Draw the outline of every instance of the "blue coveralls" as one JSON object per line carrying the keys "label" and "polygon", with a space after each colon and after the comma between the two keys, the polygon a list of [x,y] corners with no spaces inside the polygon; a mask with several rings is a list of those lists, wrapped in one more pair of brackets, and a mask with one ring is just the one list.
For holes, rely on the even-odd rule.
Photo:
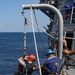
{"label": "blue coveralls", "polygon": [[51,57],[46,60],[46,69],[48,73],[53,74],[54,74],[58,71],[56,66],[56,62],[58,64],[58,68],[59,70],[60,62],[61,64],[61,59],[55,56]]}

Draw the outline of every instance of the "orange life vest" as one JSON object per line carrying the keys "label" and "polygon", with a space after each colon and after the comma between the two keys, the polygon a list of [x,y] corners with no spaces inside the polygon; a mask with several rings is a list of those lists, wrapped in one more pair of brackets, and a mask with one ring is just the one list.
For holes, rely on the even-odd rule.
{"label": "orange life vest", "polygon": [[[19,72],[23,71],[23,67],[19,62],[18,66],[18,70]],[[22,60],[23,61],[24,61],[23,57]]]}

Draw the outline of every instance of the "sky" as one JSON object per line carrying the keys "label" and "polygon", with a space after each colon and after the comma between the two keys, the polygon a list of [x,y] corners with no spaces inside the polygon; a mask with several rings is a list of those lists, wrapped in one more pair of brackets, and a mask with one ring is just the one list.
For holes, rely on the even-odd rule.
{"label": "sky", "polygon": [[[26,4],[24,5],[31,4],[38,4],[39,2],[39,0],[0,0],[0,32],[23,32],[24,30],[24,19],[21,13],[22,11],[22,4]],[[48,22],[49,18],[40,11],[38,10],[37,9],[35,13],[37,14],[37,16],[36,14],[38,23],[41,27],[46,26],[48,26],[46,25],[50,23],[48,23],[49,21]],[[31,19],[30,14],[30,10],[26,10],[28,11],[25,11],[25,15],[27,19],[28,18],[30,21]],[[26,31],[28,32],[32,32],[32,29],[30,24],[26,26]],[[37,31],[37,28],[35,28],[35,31]],[[34,17],[33,18],[34,20]]]}

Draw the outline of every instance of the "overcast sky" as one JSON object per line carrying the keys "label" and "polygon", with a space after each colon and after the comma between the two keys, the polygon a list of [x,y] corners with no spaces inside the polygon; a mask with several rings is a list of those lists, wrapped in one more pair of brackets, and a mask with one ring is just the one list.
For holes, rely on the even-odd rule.
{"label": "overcast sky", "polygon": [[[0,32],[23,32],[24,30],[24,20],[22,14],[21,15],[22,9],[22,4],[38,4],[39,2],[39,0],[0,0]],[[47,26],[49,18],[46,18],[48,17],[41,12],[42,11],[37,10],[36,13],[37,14],[36,17],[37,15],[38,24],[40,24],[40,26]],[[26,28],[27,33],[28,32],[31,32],[32,31],[31,26],[32,25],[28,25]],[[26,11],[25,14],[28,19],[30,19],[30,11]],[[36,29],[35,30],[36,32]]]}

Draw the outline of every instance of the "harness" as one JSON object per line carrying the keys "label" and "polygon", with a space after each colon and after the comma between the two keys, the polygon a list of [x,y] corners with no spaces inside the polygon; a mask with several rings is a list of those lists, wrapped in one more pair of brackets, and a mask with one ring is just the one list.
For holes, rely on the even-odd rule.
{"label": "harness", "polygon": [[33,67],[36,67],[35,63],[28,63],[28,61],[25,61],[26,65],[26,68],[21,65],[20,63],[18,66],[18,71],[19,75],[22,75],[26,73],[26,69],[27,69],[27,74],[30,75],[32,74],[34,70],[33,71]]}
{"label": "harness", "polygon": [[27,74],[32,74],[34,72],[33,67],[36,67],[35,63],[29,64],[31,63],[26,63],[27,67]]}
{"label": "harness", "polygon": [[68,47],[63,45],[63,50],[67,49],[68,50],[70,49]]}

